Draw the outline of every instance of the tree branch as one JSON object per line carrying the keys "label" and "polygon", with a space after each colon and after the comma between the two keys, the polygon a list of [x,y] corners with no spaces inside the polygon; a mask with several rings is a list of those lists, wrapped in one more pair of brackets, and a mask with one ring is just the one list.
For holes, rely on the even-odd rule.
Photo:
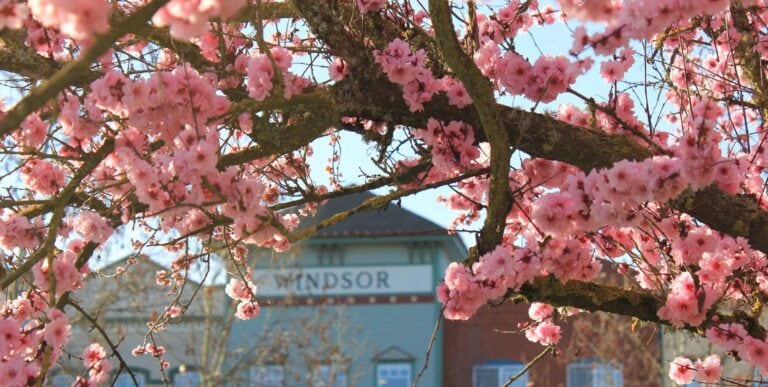
{"label": "tree branch", "polygon": [[[664,304],[665,300],[649,292],[642,290],[629,290],[609,285],[573,280],[563,283],[550,275],[537,277],[529,283],[523,284],[517,293],[523,297],[525,302],[543,302],[556,306],[565,306],[574,307],[592,312],[601,311],[636,318],[643,321],[668,325],[668,321],[659,318],[657,312]],[[764,338],[767,334],[758,319],[738,312],[732,315],[717,314],[720,318],[713,322],[708,318],[702,326],[694,327],[686,325],[682,328],[698,334],[703,334],[704,330],[711,325],[729,322],[738,322],[744,325],[751,336],[758,338]],[[516,302],[522,301],[516,298]]]}
{"label": "tree branch", "polygon": [[[349,11],[334,9],[324,1],[294,0],[295,6],[316,34],[327,43],[335,54],[340,55],[348,62],[363,67],[352,70],[352,76],[333,86],[336,105],[342,114],[414,127],[425,127],[430,116],[442,121],[456,120],[465,122],[476,127],[482,127],[482,123],[475,111],[469,108],[457,109],[450,106],[444,96],[438,96],[424,105],[424,111],[412,113],[402,100],[399,86],[389,82],[377,67],[375,71],[364,71],[372,62],[370,50],[361,45],[354,34],[341,28],[330,28],[327,22],[339,19]],[[566,162],[587,171],[596,168],[605,168],[620,160],[642,160],[653,155],[651,151],[625,136],[610,135],[601,131],[573,126],[545,115],[496,104],[503,127],[514,145],[531,156]],[[697,192],[689,192],[669,203],[672,208],[687,213],[715,230],[736,237],[745,237],[753,248],[768,254],[768,215],[751,196],[743,195],[731,195],[711,186]],[[371,23],[385,24],[370,32],[380,39],[388,39],[397,27],[375,15],[366,15]],[[477,141],[490,140],[478,132]],[[433,59],[441,56],[431,52]],[[424,48],[429,50],[431,46],[425,43]],[[423,39],[423,34],[414,34]],[[360,23],[365,28],[371,27]]]}
{"label": "tree branch", "polygon": [[511,155],[510,142],[507,132],[501,128],[493,90],[490,81],[484,77],[473,61],[463,50],[456,37],[448,0],[429,0],[429,8],[435,32],[435,38],[444,60],[452,68],[472,99],[472,106],[477,111],[482,130],[491,145],[490,163],[491,167],[487,213],[477,245],[477,255],[485,254],[501,243],[506,223],[506,219],[512,204],[509,186],[509,167]]}
{"label": "tree branch", "polygon": [[123,21],[115,25],[109,32],[94,39],[92,46],[75,60],[66,64],[52,76],[31,91],[9,111],[5,119],[0,122],[0,138],[6,136],[12,131],[16,129],[27,116],[42,106],[48,101],[56,96],[59,92],[72,83],[73,80],[81,78],[88,72],[90,64],[110,49],[119,38],[138,29],[150,19],[156,11],[166,4],[168,0],[154,0],[145,6],[133,13]]}

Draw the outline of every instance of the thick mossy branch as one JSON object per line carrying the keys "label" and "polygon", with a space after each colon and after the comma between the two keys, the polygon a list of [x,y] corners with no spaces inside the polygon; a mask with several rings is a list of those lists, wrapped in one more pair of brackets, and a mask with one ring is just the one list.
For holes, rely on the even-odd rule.
{"label": "thick mossy branch", "polygon": [[550,276],[538,277],[531,283],[525,283],[517,293],[523,296],[530,302],[545,302],[555,306],[569,306],[593,312],[600,311],[623,315],[650,322],[661,322],[656,312],[663,305],[663,301],[651,293],[624,289],[613,286],[581,281],[570,281],[566,283],[562,283]]}
{"label": "thick mossy branch", "polygon": [[740,35],[739,42],[734,51],[735,60],[739,62],[740,67],[743,69],[750,87],[753,91],[752,95],[755,103],[765,118],[768,114],[768,86],[763,69],[763,63],[760,52],[756,50],[755,29],[741,0],[731,1],[730,11],[733,22],[733,25]]}
{"label": "thick mossy branch", "polygon": [[268,20],[286,19],[298,17],[298,13],[290,2],[268,2],[262,1],[260,5],[260,9],[254,4],[250,4],[240,11],[236,17],[236,20],[243,22],[251,21],[257,15],[263,19]]}
{"label": "thick mossy branch", "polygon": [[768,213],[759,207],[754,197],[747,195],[731,195],[719,190],[716,186],[711,186],[695,192],[688,190],[683,194],[669,203],[672,208],[688,214],[706,224],[713,229],[734,237],[742,237],[748,240],[752,247],[768,254]]}
{"label": "thick mossy branch", "polygon": [[[313,92],[294,96],[290,99],[285,99],[280,96],[275,96],[260,103],[260,109],[266,112],[280,112],[283,117],[283,123],[271,127],[268,122],[263,122],[259,125],[254,125],[254,129],[250,135],[267,154],[280,154],[303,147],[322,135],[326,130],[339,124],[342,116],[334,107],[330,92],[325,89],[318,89]],[[254,123],[258,122],[254,116]]]}
{"label": "thick mossy branch", "polygon": [[[524,284],[516,293],[522,296],[528,302],[544,302],[558,307],[569,306],[592,312],[604,312],[636,318],[643,321],[668,325],[670,323],[659,318],[657,312],[664,304],[664,299],[647,291],[639,290],[629,290],[610,285],[574,280],[564,283],[560,282],[551,275],[534,278],[532,282]],[[696,327],[685,325],[683,329],[702,335],[709,326],[723,323],[738,323],[743,324],[749,333],[754,337],[762,339],[766,337],[766,332],[757,319],[740,312],[730,315],[719,314],[716,323],[708,318],[702,326]]]}
{"label": "thick mossy branch", "polygon": [[463,50],[457,39],[452,20],[452,16],[448,0],[429,0],[429,8],[438,47],[443,59],[462,83],[473,101],[471,107],[476,110],[480,123],[479,128],[483,131],[491,146],[490,165],[491,169],[486,218],[477,243],[477,254],[483,254],[491,251],[502,242],[507,216],[511,208],[512,200],[509,188],[509,172],[511,153],[510,140],[506,131],[501,127],[492,85],[488,79],[484,77],[473,61]]}
{"label": "thick mossy branch", "polygon": [[[36,51],[25,44],[25,37],[20,31],[16,31],[5,29],[0,32],[0,43],[3,47],[0,51],[0,70],[20,75],[36,81],[43,80],[54,75],[61,68],[61,64],[52,59],[41,56]],[[77,81],[84,82],[83,78]]]}

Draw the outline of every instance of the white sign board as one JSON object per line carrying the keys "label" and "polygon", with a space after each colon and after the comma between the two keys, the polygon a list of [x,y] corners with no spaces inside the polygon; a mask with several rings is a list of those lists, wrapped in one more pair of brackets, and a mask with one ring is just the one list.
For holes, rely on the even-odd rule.
{"label": "white sign board", "polygon": [[401,266],[367,266],[329,267],[266,269],[254,270],[254,278],[258,288],[257,294],[261,296],[273,297],[278,296],[323,296],[356,295],[412,294],[431,293],[435,292],[432,275],[433,270],[431,265],[403,265]]}

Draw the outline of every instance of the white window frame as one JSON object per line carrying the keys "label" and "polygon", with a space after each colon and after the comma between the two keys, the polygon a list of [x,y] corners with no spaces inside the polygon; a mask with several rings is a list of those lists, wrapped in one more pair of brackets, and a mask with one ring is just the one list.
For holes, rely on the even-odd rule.
{"label": "white window frame", "polygon": [[386,386],[391,376],[393,381],[397,380],[399,381],[404,378],[394,375],[388,376],[387,373],[400,373],[405,371],[406,378],[405,381],[407,386],[411,385],[413,376],[412,373],[412,364],[408,362],[386,362],[377,364],[376,371],[376,386]]}
{"label": "white window frame", "polygon": [[[614,364],[607,362],[583,360],[578,360],[567,365],[566,387],[582,387],[574,385],[572,373],[579,369],[589,369],[591,374],[590,383],[590,387],[623,387],[623,368],[621,364],[614,365]],[[607,375],[610,379],[605,377]],[[609,381],[609,383],[604,382]]]}
{"label": "white window frame", "polygon": [[[520,364],[489,364],[480,364],[473,366],[472,379],[472,387],[479,387],[478,375],[478,371],[485,370],[495,370],[497,373],[498,386],[503,386],[508,382],[510,378],[514,376],[524,369],[526,365]],[[513,382],[509,387],[526,387],[528,384],[529,374],[527,371]]]}
{"label": "white window frame", "polygon": [[250,386],[255,387],[281,387],[284,385],[285,377],[284,367],[280,365],[271,364],[273,365],[256,366],[249,368],[249,376]]}

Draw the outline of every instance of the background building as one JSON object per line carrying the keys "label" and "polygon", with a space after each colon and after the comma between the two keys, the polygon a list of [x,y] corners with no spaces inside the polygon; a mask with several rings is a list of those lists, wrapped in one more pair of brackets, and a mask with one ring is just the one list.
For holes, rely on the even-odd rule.
{"label": "background building", "polygon": [[[215,386],[381,386],[392,387],[409,386],[422,371],[419,387],[496,387],[504,384],[545,348],[517,333],[517,323],[529,321],[526,305],[505,304],[497,307],[485,307],[470,321],[445,321],[435,330],[441,310],[434,293],[448,263],[464,259],[468,253],[460,238],[430,222],[393,204],[384,209],[361,212],[323,230],[282,255],[257,249],[249,253],[262,312],[258,318],[243,322],[233,317],[233,305],[220,286],[205,286],[189,281],[186,289],[172,289],[155,285],[156,272],[165,269],[142,256],[118,281],[105,281],[98,297],[81,297],[113,337],[123,337],[120,347],[142,386],[163,385],[163,377],[174,387]],[[630,332],[631,321],[604,315],[572,317],[563,327],[562,352],[556,357],[548,355],[511,385],[557,387],[657,386],[663,383],[658,351],[659,337],[655,327],[645,327],[637,333]],[[168,348],[170,367],[161,374],[157,357],[129,355],[130,349],[147,342],[147,321],[157,317],[174,298],[188,310],[184,317],[172,319],[162,332],[149,338]],[[329,201],[314,217],[303,220],[306,228],[332,215],[358,206],[373,194],[363,193]],[[104,342],[88,321],[79,321],[72,340],[73,351],[81,351],[89,342]],[[127,262],[121,261],[101,270],[105,274],[116,273]],[[115,384],[120,387],[132,385],[130,378],[123,373]],[[68,385],[72,380],[62,371],[60,377],[50,379]],[[75,358],[63,368],[81,373]],[[195,288],[197,296],[189,302]]]}
{"label": "background building", "polygon": [[[273,375],[281,374],[286,385],[303,385],[302,375],[287,376],[290,369],[312,369],[309,385],[358,386],[409,386],[424,365],[428,347],[441,309],[435,298],[435,289],[448,263],[466,257],[466,248],[457,236],[449,234],[439,226],[393,204],[386,209],[368,211],[354,215],[342,222],[321,230],[311,239],[294,246],[288,254],[254,253],[256,264],[255,277],[263,310],[260,318],[238,324],[233,330],[231,351],[238,351],[257,332],[267,332],[273,321],[313,320],[330,313],[338,316],[337,325],[330,327],[337,333],[324,336],[336,338],[330,342],[310,341],[308,345],[323,348],[321,356],[310,356],[310,365],[304,356],[291,352],[255,365],[249,374],[255,377],[268,374],[264,370],[272,370]],[[422,386],[443,386],[443,332],[437,330],[428,365],[420,380]],[[367,192],[327,202],[305,226],[309,226],[333,214],[354,208],[373,195]],[[327,380],[316,375],[331,376]],[[272,385],[280,385],[275,378]]]}
{"label": "background building", "polygon": [[[660,386],[666,376],[659,360],[659,336],[656,326],[643,326],[632,332],[632,321],[627,318],[599,313],[595,314],[578,314],[558,323],[563,331],[556,356],[550,353],[545,355],[522,377],[513,383],[513,387],[522,387],[527,385],[553,387],[575,387]],[[484,306],[469,321],[446,321],[444,328],[444,387],[498,387],[522,370],[526,364],[541,354],[545,348],[526,339],[516,324],[529,321],[527,304],[507,303],[496,306]],[[603,274],[603,281],[608,282],[607,275]]]}

